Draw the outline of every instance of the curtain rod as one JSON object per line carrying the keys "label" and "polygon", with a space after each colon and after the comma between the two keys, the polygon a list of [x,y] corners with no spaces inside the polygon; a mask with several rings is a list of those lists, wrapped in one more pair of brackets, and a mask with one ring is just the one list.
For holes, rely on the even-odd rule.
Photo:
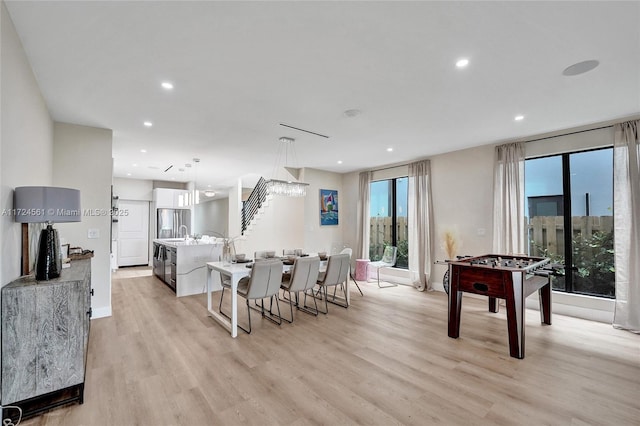
{"label": "curtain rod", "polygon": [[529,140],[524,141],[524,143],[528,143],[533,142],[560,137],[576,134],[593,131],[602,129],[611,128],[615,125],[607,125],[609,126],[605,126],[589,129],[576,131],[557,135],[544,137],[535,139]]}

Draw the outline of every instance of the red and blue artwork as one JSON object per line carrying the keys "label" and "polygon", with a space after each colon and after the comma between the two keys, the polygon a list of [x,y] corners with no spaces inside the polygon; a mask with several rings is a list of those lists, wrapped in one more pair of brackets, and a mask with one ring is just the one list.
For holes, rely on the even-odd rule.
{"label": "red and blue artwork", "polygon": [[320,225],[338,225],[338,190],[332,190],[320,189]]}

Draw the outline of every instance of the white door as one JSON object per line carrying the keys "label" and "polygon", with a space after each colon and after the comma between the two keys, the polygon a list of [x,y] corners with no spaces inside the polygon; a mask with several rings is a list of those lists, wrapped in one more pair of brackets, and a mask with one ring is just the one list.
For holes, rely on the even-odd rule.
{"label": "white door", "polygon": [[120,200],[118,207],[119,211],[118,222],[118,231],[117,235],[118,241],[117,258],[118,256],[118,266],[148,265],[149,261],[149,202],[145,201]]}

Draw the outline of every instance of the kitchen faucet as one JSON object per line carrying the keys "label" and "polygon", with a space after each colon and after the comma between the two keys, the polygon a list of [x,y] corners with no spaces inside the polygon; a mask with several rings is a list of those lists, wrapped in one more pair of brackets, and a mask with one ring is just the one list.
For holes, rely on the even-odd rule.
{"label": "kitchen faucet", "polygon": [[180,225],[179,229],[179,233],[183,228],[185,229],[184,236],[185,242],[188,238],[188,229],[186,225]]}

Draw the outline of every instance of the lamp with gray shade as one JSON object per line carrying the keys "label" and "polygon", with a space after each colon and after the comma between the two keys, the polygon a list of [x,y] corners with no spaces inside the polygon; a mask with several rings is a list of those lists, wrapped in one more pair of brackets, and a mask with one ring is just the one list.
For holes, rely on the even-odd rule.
{"label": "lamp with gray shade", "polygon": [[53,228],[53,223],[74,222],[81,222],[80,191],[76,189],[40,186],[15,187],[14,196],[15,221],[21,223],[47,223],[46,228],[41,231],[38,244],[38,251],[36,257],[36,280],[43,281],[59,277],[62,269],[62,263],[59,240],[57,230]]}

